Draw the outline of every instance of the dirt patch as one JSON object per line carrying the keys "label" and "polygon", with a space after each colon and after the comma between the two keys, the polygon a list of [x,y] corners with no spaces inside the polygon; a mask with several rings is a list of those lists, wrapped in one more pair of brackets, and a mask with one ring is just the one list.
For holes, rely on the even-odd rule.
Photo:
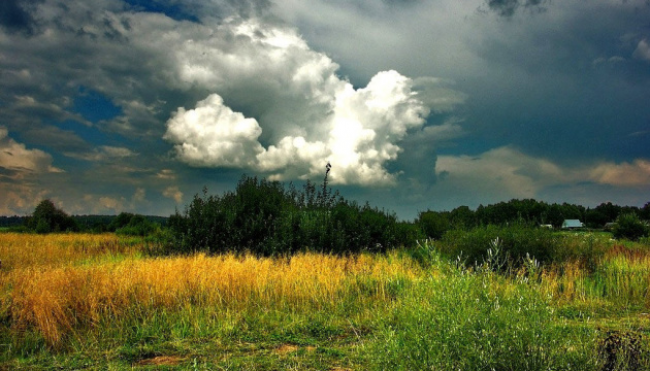
{"label": "dirt patch", "polygon": [[299,348],[298,346],[290,344],[284,344],[274,350],[278,354],[285,354],[297,351]]}
{"label": "dirt patch", "polygon": [[144,359],[140,361],[135,364],[137,366],[147,366],[151,365],[156,366],[174,366],[179,364],[185,360],[185,358],[178,356],[156,356],[156,357]]}

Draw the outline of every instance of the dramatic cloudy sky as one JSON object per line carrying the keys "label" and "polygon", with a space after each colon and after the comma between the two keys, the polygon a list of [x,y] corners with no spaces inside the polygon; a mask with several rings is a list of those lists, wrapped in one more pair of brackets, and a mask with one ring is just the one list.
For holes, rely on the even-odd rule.
{"label": "dramatic cloudy sky", "polygon": [[331,182],[344,196],[397,212],[405,220],[426,209],[441,210],[525,198],[594,206],[606,201],[640,207],[650,199],[650,0],[18,0],[3,0],[0,4],[0,214],[26,214],[43,198],[50,198],[66,211],[73,214],[133,212],[166,215],[183,208],[204,185],[214,194],[232,189],[243,173],[301,185],[307,178],[321,182],[327,162],[332,163]]}

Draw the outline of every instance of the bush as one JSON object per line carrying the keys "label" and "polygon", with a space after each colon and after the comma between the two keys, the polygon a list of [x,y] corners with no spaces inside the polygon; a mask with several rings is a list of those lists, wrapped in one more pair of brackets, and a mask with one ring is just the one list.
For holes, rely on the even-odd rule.
{"label": "bush", "polygon": [[450,229],[450,222],[448,213],[442,212],[428,211],[426,212],[421,212],[418,217],[418,223],[422,231],[428,238],[439,239]]}
{"label": "bush", "polygon": [[626,213],[618,216],[612,231],[615,238],[620,239],[638,240],[642,237],[648,235],[649,229],[647,225],[639,219],[639,216],[635,213]]}
{"label": "bush", "polygon": [[[519,266],[528,257],[534,258],[543,263],[554,261],[558,247],[558,240],[554,237],[553,232],[547,229],[518,224],[509,226],[498,226],[490,225],[486,227],[477,227],[468,231],[460,230],[450,230],[444,236],[440,245],[443,252],[454,257],[460,256],[468,264],[480,264],[494,258],[495,248],[499,249],[500,258],[505,259],[510,266]],[[498,247],[494,244],[498,237]]]}
{"label": "bush", "polygon": [[116,216],[110,223],[107,227],[109,231],[114,232],[121,228],[125,227],[126,226],[130,223],[131,219],[134,215],[134,214],[126,212],[122,212]]}
{"label": "bush", "polygon": [[116,234],[120,235],[141,236],[146,236],[156,231],[157,230],[157,226],[147,220],[144,216],[136,214],[121,213],[116,219],[120,219],[120,215],[127,214],[131,216],[127,224],[115,230]]}
{"label": "bush", "polygon": [[318,189],[308,181],[301,192],[290,186],[288,190],[280,183],[243,175],[234,192],[227,192],[220,196],[208,195],[205,189],[202,196],[196,195],[183,214],[178,212],[170,217],[168,224],[173,236],[171,249],[180,252],[204,251],[214,253],[249,251],[256,254],[265,255],[289,254],[306,249],[335,253],[366,251],[385,251],[418,237],[415,232],[403,226],[399,226],[394,215],[367,205],[361,206],[354,202],[349,202],[327,188],[327,176],[322,187]]}

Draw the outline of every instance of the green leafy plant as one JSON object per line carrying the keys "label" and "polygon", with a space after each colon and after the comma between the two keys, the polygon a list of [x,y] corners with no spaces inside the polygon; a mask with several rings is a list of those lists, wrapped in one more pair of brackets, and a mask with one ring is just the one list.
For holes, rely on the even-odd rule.
{"label": "green leafy plant", "polygon": [[648,235],[649,227],[639,219],[638,215],[634,213],[626,213],[618,216],[618,217],[612,231],[615,238],[623,238],[631,240],[638,240],[642,237]]}
{"label": "green leafy plant", "polygon": [[[558,241],[553,232],[547,229],[534,227],[523,224],[515,224],[508,226],[500,226],[490,225],[483,227],[477,227],[467,231],[457,229],[449,231],[444,235],[440,245],[442,253],[452,256],[462,255],[465,259],[466,263],[471,265],[480,264],[494,258],[497,251],[500,258],[507,257],[508,266],[519,266],[528,258],[533,258],[543,263],[554,261],[558,247]],[[499,264],[502,269],[507,264]]]}
{"label": "green leafy plant", "polygon": [[290,184],[288,191],[282,183],[243,175],[234,192],[226,192],[222,195],[209,195],[205,188],[202,196],[196,195],[182,214],[178,212],[170,217],[168,224],[173,236],[170,245],[170,250],[180,252],[203,251],[214,253],[247,251],[262,255],[288,254],[307,249],[340,254],[349,252],[370,251],[382,252],[418,238],[420,234],[412,228],[398,224],[396,216],[366,204],[362,206],[355,202],[346,200],[328,187],[328,174],[331,167],[328,163],[322,187],[318,187],[308,181],[300,191]]}

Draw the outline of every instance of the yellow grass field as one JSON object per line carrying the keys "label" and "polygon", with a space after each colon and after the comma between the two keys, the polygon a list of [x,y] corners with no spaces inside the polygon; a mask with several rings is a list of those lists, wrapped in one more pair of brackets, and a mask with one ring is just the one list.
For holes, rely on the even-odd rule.
{"label": "yellow grass field", "polygon": [[[0,369],[47,369],[54,362],[65,368],[126,369],[165,365],[171,369],[316,369],[320,370],[383,369],[477,369],[503,361],[512,369],[565,369],[566,364],[584,363],[578,370],[600,369],[609,362],[602,351],[606,337],[626,336],[633,340],[619,341],[632,356],[621,360],[625,365],[650,365],[647,349],[650,273],[650,254],[646,249],[610,245],[591,272],[579,260],[543,267],[530,264],[506,274],[496,273],[488,266],[462,267],[435,253],[435,245],[428,264],[422,264],[405,249],[383,254],[329,255],[310,252],[271,258],[232,254],[209,256],[203,254],[157,257],[147,255],[146,240],[105,234],[58,234],[44,235],[0,233],[0,337],[5,348],[0,359]],[[504,356],[503,349],[528,353],[537,364],[523,363],[521,357]],[[79,353],[85,361],[70,356]],[[554,348],[547,354],[539,350]]]}
{"label": "yellow grass field", "polygon": [[312,253],[305,253],[287,258],[259,258],[248,255],[236,256],[232,254],[211,257],[201,254],[186,257],[144,258],[139,255],[137,245],[127,244],[112,235],[34,235],[0,234],[0,255],[4,265],[0,281],[2,292],[2,308],[11,314],[13,329],[20,331],[31,327],[40,331],[50,345],[56,346],[65,334],[70,334],[79,326],[92,326],[106,316],[119,316],[135,308],[140,311],[164,308],[171,310],[185,306],[210,307],[214,309],[242,310],[253,301],[260,306],[308,306],[316,308],[326,306],[365,287],[364,282],[375,281],[374,299],[383,300],[385,283],[398,279],[414,280],[420,272],[412,262],[392,256],[361,255],[342,257]]}

